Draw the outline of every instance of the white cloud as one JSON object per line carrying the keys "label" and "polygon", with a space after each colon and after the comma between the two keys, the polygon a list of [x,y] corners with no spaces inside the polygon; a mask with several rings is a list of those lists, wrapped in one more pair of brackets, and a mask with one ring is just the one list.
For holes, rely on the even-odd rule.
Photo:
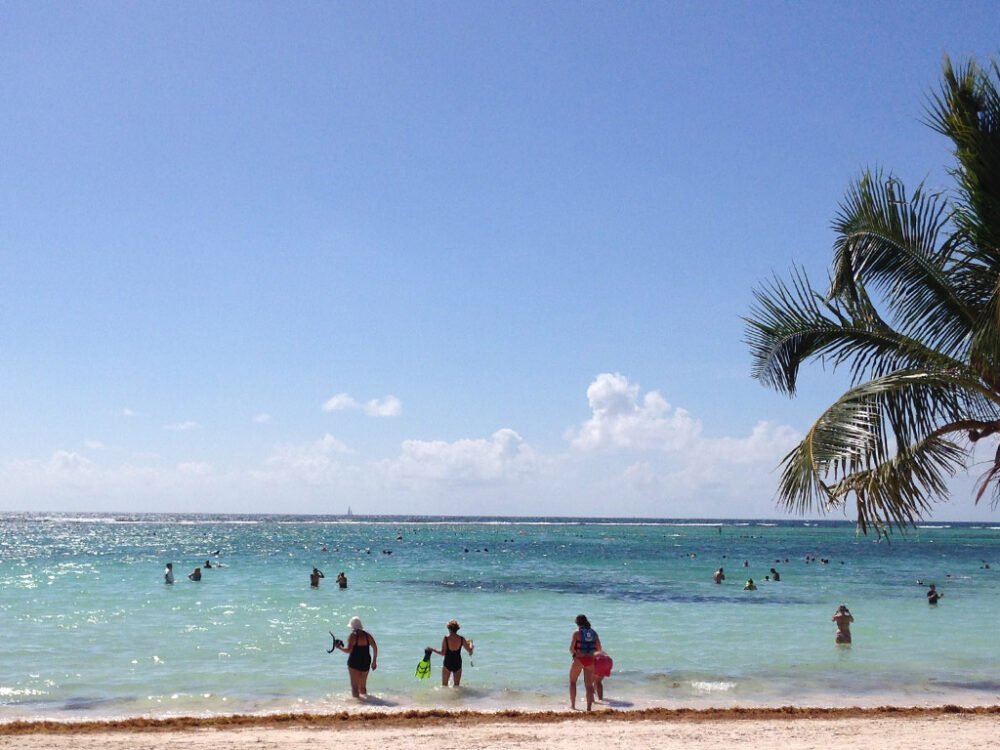
{"label": "white cloud", "polygon": [[98,440],[84,440],[84,447],[90,450],[97,451],[104,450],[106,446],[104,443]]}
{"label": "white cloud", "polygon": [[410,440],[403,442],[400,457],[382,464],[390,479],[397,482],[415,480],[449,483],[494,483],[518,479],[537,471],[540,462],[535,453],[516,432],[510,429],[500,429],[488,439],[464,439],[451,442]]}
{"label": "white cloud", "polygon": [[269,422],[271,418],[271,415],[267,413],[257,413],[252,419],[253,423],[262,424]]}
{"label": "white cloud", "polygon": [[402,402],[396,397],[392,395],[388,395],[380,399],[373,399],[367,402],[365,406],[365,413],[370,416],[379,417],[388,417],[399,416],[402,412]]}
{"label": "white cloud", "polygon": [[243,500],[250,485],[242,474],[218,474],[208,463],[193,461],[169,467],[156,465],[156,456],[135,457],[141,464],[101,465],[70,451],[58,450],[45,460],[16,460],[0,461],[0,502],[10,508],[27,510],[36,509],[95,511],[104,510],[204,510],[206,501],[212,503],[212,509],[221,512],[247,510]]}
{"label": "white cloud", "polygon": [[322,410],[326,412],[339,411],[343,410],[360,408],[360,404],[346,393],[339,393],[327,400],[322,406]]}
{"label": "white cloud", "polygon": [[342,441],[328,433],[314,442],[295,444],[284,444],[276,446],[266,461],[267,470],[250,472],[254,478],[271,482],[293,479],[315,484],[331,481],[341,472],[337,457],[353,453],[352,449]]}
{"label": "white cloud", "polygon": [[636,462],[627,467],[623,473],[623,476],[628,483],[633,486],[647,486],[656,483],[656,475],[651,465],[647,462]]}
{"label": "white cloud", "polygon": [[798,432],[789,426],[775,424],[768,421],[760,421],[753,428],[749,436],[741,438],[729,437],[702,440],[699,445],[699,454],[704,458],[711,461],[733,465],[764,462],[775,464],[803,438]]}
{"label": "white cloud", "polygon": [[380,398],[372,399],[363,404],[346,393],[339,393],[327,400],[321,407],[323,411],[328,412],[348,410],[363,410],[368,416],[377,417],[390,417],[399,416],[402,412],[402,402],[395,396],[390,394]]}
{"label": "white cloud", "polygon": [[683,450],[698,439],[703,426],[683,409],[674,409],[657,391],[650,391],[639,401],[639,386],[631,384],[626,377],[620,374],[603,373],[587,388],[587,396],[592,414],[590,419],[569,435],[573,446],[581,450],[593,450],[603,448],[674,451]]}
{"label": "white cloud", "polygon": [[169,431],[182,432],[197,430],[201,429],[201,425],[195,421],[184,421],[182,422],[169,424],[164,426],[164,429]]}
{"label": "white cloud", "polygon": [[[670,516],[774,516],[775,467],[801,437],[792,427],[761,421],[745,436],[706,436],[702,422],[681,408],[674,408],[656,390],[641,395],[639,386],[620,373],[604,373],[594,379],[587,391],[591,417],[567,434],[576,458],[581,497],[586,493],[593,500],[604,497],[615,498],[616,515],[627,514]],[[565,471],[561,481],[569,480]]]}
{"label": "white cloud", "polygon": [[133,418],[138,416],[138,413],[129,408],[124,408],[122,411],[122,416],[129,418]]}
{"label": "white cloud", "polygon": [[213,467],[208,462],[186,462],[178,464],[177,471],[181,474],[203,477],[212,473]]}
{"label": "white cloud", "polygon": [[59,450],[54,453],[50,458],[46,466],[47,470],[52,473],[75,474],[91,471],[94,465],[91,461],[74,452]]}

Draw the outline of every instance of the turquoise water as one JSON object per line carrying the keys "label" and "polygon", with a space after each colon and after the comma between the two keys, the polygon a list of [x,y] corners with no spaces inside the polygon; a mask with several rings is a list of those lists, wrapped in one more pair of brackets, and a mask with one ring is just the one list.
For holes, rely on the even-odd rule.
{"label": "turquoise water", "polygon": [[[90,517],[3,515],[0,523],[0,720],[33,717],[67,719],[286,711],[336,711],[358,706],[350,697],[344,653],[328,654],[330,630],[345,639],[347,620],[357,613],[380,643],[379,670],[370,676],[371,704],[382,708],[559,709],[567,707],[568,646],[576,613],[587,613],[616,665],[605,692],[613,707],[758,705],[993,704],[1000,701],[1000,526],[934,525],[883,542],[857,535],[850,523],[543,520],[165,516]],[[413,672],[425,646],[438,645],[452,616],[477,648],[459,691],[439,687],[440,657],[434,657],[434,679],[416,680]],[[835,647],[831,614],[844,601],[855,615],[853,647]],[[918,580],[934,581],[945,595],[938,607],[928,606]],[[188,582],[186,574],[209,558],[223,566],[204,571],[202,583]],[[309,588],[308,574],[315,565],[328,575],[318,590]],[[161,583],[165,562],[174,562],[177,584]],[[722,564],[729,580],[715,586],[711,573]],[[334,578],[343,569],[350,588],[338,591]],[[781,571],[781,582],[764,581],[771,566]],[[747,576],[757,580],[758,591],[742,591]]]}

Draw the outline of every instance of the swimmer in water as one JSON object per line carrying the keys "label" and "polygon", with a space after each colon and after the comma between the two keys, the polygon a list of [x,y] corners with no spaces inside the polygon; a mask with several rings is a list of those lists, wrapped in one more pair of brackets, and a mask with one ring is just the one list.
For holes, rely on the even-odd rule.
{"label": "swimmer in water", "polygon": [[310,574],[310,586],[314,588],[318,588],[320,584],[320,579],[325,577],[323,573],[317,568],[315,566]]}
{"label": "swimmer in water", "polygon": [[713,575],[713,579],[716,584],[721,584],[721,582],[725,580],[724,570],[721,566]]}

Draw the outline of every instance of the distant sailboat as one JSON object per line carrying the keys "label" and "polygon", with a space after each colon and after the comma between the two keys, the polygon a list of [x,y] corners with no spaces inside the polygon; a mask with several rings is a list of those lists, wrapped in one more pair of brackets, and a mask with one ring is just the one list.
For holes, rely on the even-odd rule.
{"label": "distant sailboat", "polygon": [[352,511],[350,506],[348,506],[347,513],[347,517],[352,517],[353,515]]}

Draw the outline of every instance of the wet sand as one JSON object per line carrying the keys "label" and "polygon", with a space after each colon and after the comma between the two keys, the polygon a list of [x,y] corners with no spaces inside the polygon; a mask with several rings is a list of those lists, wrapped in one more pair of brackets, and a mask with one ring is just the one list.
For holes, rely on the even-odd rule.
{"label": "wet sand", "polygon": [[46,750],[69,747],[79,750],[121,750],[139,748],[154,750],[226,750],[249,747],[280,750],[311,750],[348,747],[352,750],[414,750],[458,748],[469,750],[508,747],[530,750],[570,750],[592,748],[720,750],[735,747],[795,750],[849,743],[850,747],[882,750],[994,748],[1000,731],[1000,706],[969,708],[947,706],[936,708],[817,709],[803,708],[696,710],[597,711],[592,714],[570,713],[409,711],[394,713],[341,713],[325,715],[222,716],[209,718],[135,719],[107,722],[14,722],[0,725],[0,745],[7,750]]}

